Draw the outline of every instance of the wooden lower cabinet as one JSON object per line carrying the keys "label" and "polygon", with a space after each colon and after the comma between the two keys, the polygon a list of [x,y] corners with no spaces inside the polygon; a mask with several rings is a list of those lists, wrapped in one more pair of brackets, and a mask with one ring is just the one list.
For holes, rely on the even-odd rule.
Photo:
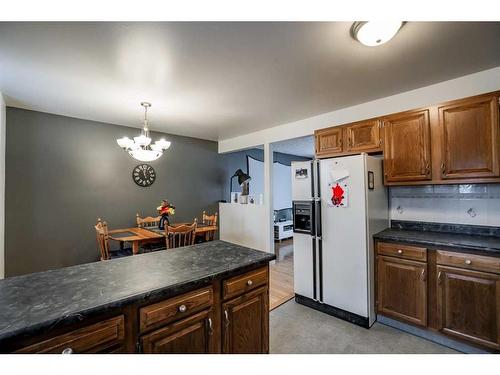
{"label": "wooden lower cabinet", "polygon": [[52,332],[41,333],[39,337],[18,337],[0,345],[0,353],[68,353],[148,353],[165,354],[242,353],[269,353],[269,270],[267,265],[229,278],[212,281],[209,285],[161,300],[153,300],[148,303],[134,303],[115,309],[116,315],[108,316],[93,316],[86,322],[79,322],[69,326],[57,328]]}
{"label": "wooden lower cabinet", "polygon": [[494,349],[500,349],[500,275],[488,273],[449,267],[437,266],[437,301],[439,330],[446,334]]}
{"label": "wooden lower cabinet", "polygon": [[215,353],[216,343],[215,343],[213,315],[211,311],[204,311],[202,312],[154,331],[142,337],[141,342],[142,352],[152,354],[196,354]]}
{"label": "wooden lower cabinet", "polygon": [[385,314],[389,316],[421,326],[426,326],[427,322],[427,264],[420,262],[382,256],[379,256],[377,262],[378,265],[377,270],[378,279],[377,288],[377,300],[378,312]]}
{"label": "wooden lower cabinet", "polygon": [[269,349],[269,343],[268,339],[269,331],[268,327],[269,323],[268,289],[265,287],[242,295],[222,304],[223,324],[222,328],[223,342],[222,349],[224,353],[246,354],[247,353],[268,353]]}
{"label": "wooden lower cabinet", "polygon": [[[429,329],[435,333],[439,333],[489,350],[500,351],[500,257],[495,257],[454,251],[419,248],[409,244],[376,241],[376,302],[377,314]],[[416,257],[427,261],[415,261]],[[426,255],[421,254],[425,249]]]}

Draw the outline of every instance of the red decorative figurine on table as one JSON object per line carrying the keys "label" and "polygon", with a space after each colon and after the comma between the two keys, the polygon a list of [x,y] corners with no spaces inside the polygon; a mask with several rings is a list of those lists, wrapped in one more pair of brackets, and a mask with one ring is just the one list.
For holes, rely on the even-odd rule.
{"label": "red decorative figurine on table", "polygon": [[164,199],[159,207],[157,207],[158,212],[161,216],[159,224],[159,229],[163,230],[165,227],[165,222],[168,226],[170,224],[169,221],[168,216],[171,215],[175,214],[175,206],[171,205],[166,199]]}

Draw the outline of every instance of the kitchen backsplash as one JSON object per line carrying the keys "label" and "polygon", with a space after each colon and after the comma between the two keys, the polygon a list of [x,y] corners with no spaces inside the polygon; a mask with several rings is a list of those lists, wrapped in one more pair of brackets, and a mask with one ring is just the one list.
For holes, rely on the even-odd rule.
{"label": "kitchen backsplash", "polygon": [[500,226],[500,184],[462,184],[458,185],[435,185],[395,187],[389,188],[390,204],[390,218],[396,220],[404,220],[449,223],[496,226]]}

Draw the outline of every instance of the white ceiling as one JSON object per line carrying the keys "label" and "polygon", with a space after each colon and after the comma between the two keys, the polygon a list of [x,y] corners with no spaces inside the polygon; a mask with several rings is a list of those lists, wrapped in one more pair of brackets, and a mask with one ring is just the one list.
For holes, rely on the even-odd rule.
{"label": "white ceiling", "polygon": [[0,23],[0,90],[4,93],[8,105],[93,120],[140,127],[143,114],[139,102],[143,100],[151,101],[150,120],[152,129],[165,132],[215,140],[225,139],[446,80],[500,65],[500,23],[408,22],[395,38],[383,46],[372,48],[361,45],[349,36],[350,23],[337,22],[321,23],[109,23],[5,23]]}

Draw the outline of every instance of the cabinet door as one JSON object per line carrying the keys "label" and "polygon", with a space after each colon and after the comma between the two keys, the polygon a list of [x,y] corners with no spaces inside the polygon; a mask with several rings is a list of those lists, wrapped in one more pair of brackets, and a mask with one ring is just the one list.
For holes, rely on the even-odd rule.
{"label": "cabinet door", "polygon": [[471,178],[478,177],[496,177],[500,175],[498,151],[500,147],[499,135],[498,96],[488,96],[458,101],[456,104],[451,104],[439,107],[439,125],[442,140],[441,149],[442,154],[441,179]]}
{"label": "cabinet door", "polygon": [[267,353],[269,349],[268,336],[268,320],[269,316],[268,307],[268,291],[266,287],[243,295],[223,304],[222,315],[223,313],[223,352],[237,354],[251,353],[255,354],[262,353]]}
{"label": "cabinet door", "polygon": [[377,275],[377,312],[418,325],[423,326],[427,325],[427,263],[424,263],[393,258],[389,257],[379,256],[377,262],[378,262]]}
{"label": "cabinet door", "polygon": [[383,120],[384,136],[384,166],[385,182],[396,182],[429,180],[432,178],[431,171],[430,132],[429,111],[427,110],[408,112],[390,117]]}
{"label": "cabinet door", "polygon": [[143,353],[154,353],[159,354],[163,353],[184,354],[194,354],[213,353],[215,349],[215,340],[213,323],[213,317],[211,311],[204,311],[190,317],[168,325],[143,336],[141,339]]}
{"label": "cabinet door", "polygon": [[500,349],[500,276],[487,273],[440,266],[437,266],[437,296],[439,329],[444,333],[495,349]]}
{"label": "cabinet door", "polygon": [[346,152],[371,152],[381,150],[382,142],[380,135],[380,120],[371,120],[362,122],[349,125],[345,128],[346,144]]}
{"label": "cabinet door", "polygon": [[335,127],[316,132],[316,156],[326,156],[343,152],[343,127]]}

